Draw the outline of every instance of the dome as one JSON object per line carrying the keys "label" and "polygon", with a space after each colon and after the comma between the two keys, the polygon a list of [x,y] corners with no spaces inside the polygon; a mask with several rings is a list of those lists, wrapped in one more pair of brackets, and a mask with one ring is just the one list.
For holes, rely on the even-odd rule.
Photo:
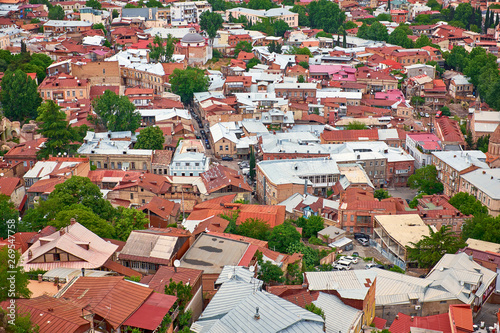
{"label": "dome", "polygon": [[204,39],[200,34],[196,33],[189,33],[185,35],[181,40],[182,43],[203,43],[204,41]]}

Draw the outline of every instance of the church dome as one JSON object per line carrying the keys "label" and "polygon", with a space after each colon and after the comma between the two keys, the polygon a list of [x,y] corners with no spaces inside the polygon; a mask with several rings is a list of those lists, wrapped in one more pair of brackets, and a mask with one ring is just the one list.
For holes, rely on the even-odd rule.
{"label": "church dome", "polygon": [[200,34],[196,33],[189,33],[185,35],[181,40],[182,43],[203,43],[204,41],[204,39]]}

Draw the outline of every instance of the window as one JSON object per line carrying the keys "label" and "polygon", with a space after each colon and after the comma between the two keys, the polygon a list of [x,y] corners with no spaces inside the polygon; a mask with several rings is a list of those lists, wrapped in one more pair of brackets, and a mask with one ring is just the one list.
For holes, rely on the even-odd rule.
{"label": "window", "polygon": [[80,90],[80,97],[83,97],[83,92],[84,91]]}
{"label": "window", "polygon": [[76,95],[75,91],[72,91],[72,96],[75,97]]}
{"label": "window", "polygon": [[111,162],[111,169],[115,169],[115,162]]}
{"label": "window", "polygon": [[117,162],[117,167],[118,169],[122,169],[122,163],[121,162]]}
{"label": "window", "polygon": [[132,193],[130,193],[130,199],[134,199],[134,194]]}
{"label": "window", "polygon": [[100,169],[101,167],[101,163],[99,160],[97,163],[97,168]]}
{"label": "window", "polygon": [[147,170],[148,169],[147,164],[146,162],[143,162],[143,170]]}
{"label": "window", "polygon": [[135,167],[135,162],[131,162],[131,169],[133,169],[134,171]]}
{"label": "window", "polygon": [[223,146],[221,144],[220,146],[220,150],[223,150]]}
{"label": "window", "polygon": [[54,253],[53,256],[54,261],[60,261],[60,254],[56,253]]}
{"label": "window", "polygon": [[71,95],[70,91],[67,91],[67,97],[69,98]]}
{"label": "window", "polygon": [[190,164],[191,163],[187,162],[186,161],[185,166],[190,166]]}
{"label": "window", "polygon": [[47,98],[50,98],[50,92],[47,92]]}
{"label": "window", "polygon": [[350,218],[351,222],[354,222],[354,215],[350,215]]}
{"label": "window", "polygon": [[105,74],[105,69],[103,69],[103,74]]}
{"label": "window", "polygon": [[199,167],[200,163],[195,163],[195,166]]}
{"label": "window", "polygon": [[229,151],[229,147],[227,144],[225,147],[226,152],[227,151]]}

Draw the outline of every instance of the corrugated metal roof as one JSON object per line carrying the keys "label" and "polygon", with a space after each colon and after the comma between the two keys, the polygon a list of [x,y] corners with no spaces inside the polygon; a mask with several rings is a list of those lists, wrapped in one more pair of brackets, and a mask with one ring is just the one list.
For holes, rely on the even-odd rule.
{"label": "corrugated metal roof", "polygon": [[326,331],[327,333],[352,332],[362,319],[363,312],[345,304],[336,296],[320,292],[317,300],[313,302],[315,305],[323,310],[325,315]]}

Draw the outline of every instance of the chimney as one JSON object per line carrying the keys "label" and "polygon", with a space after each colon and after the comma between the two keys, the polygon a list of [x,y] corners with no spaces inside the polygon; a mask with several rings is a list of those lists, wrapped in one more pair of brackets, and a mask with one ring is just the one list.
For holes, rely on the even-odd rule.
{"label": "chimney", "polygon": [[414,320],[414,316],[411,316],[411,317],[410,321],[413,322]]}
{"label": "chimney", "polygon": [[75,218],[71,218],[70,221],[70,225],[74,225],[76,223],[76,219]]}
{"label": "chimney", "polygon": [[256,313],[254,314],[254,318],[255,320],[259,320],[260,319],[259,308],[260,307],[256,307]]}
{"label": "chimney", "polygon": [[85,268],[81,268],[81,273],[83,278],[85,275]]}

